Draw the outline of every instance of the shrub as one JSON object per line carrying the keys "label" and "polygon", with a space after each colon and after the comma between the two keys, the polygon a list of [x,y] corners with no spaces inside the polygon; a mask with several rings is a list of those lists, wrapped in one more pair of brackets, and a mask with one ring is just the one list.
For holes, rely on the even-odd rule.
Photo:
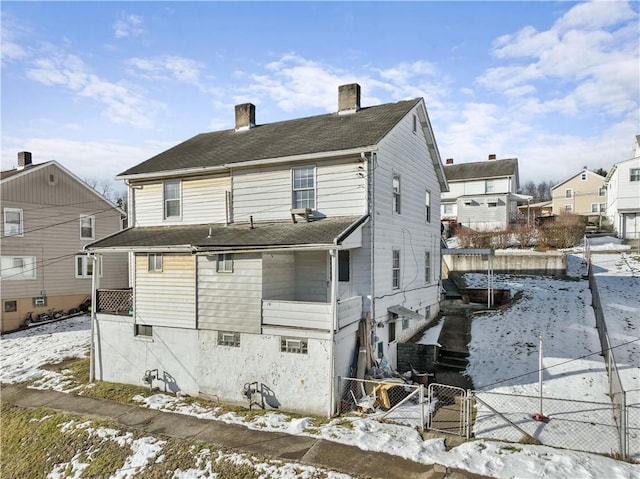
{"label": "shrub", "polygon": [[549,248],[567,248],[575,246],[583,237],[585,233],[585,225],[583,219],[578,215],[567,213],[557,216],[554,222],[543,225],[539,229],[539,241],[542,246]]}

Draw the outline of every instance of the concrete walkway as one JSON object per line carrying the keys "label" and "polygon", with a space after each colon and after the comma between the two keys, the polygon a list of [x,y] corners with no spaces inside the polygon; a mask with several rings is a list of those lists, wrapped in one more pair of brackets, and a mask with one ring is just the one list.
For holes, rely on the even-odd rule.
{"label": "concrete walkway", "polygon": [[108,400],[44,390],[30,389],[22,385],[10,385],[2,384],[0,392],[2,401],[23,408],[43,407],[96,419],[111,421],[125,428],[135,429],[155,435],[161,435],[195,441],[204,441],[243,452],[256,453],[308,464],[352,475],[374,478],[433,479],[489,479],[482,476],[437,465],[427,465],[404,459],[398,456],[375,452],[364,451],[356,447],[305,436],[295,436],[282,433],[253,430],[242,426],[211,420],[206,420],[170,412],[158,411]]}

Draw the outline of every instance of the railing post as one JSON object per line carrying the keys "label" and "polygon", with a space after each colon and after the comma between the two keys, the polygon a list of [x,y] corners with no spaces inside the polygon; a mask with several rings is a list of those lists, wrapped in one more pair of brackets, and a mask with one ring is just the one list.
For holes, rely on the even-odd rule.
{"label": "railing post", "polygon": [[420,384],[419,394],[420,414],[421,419],[420,432],[424,434],[425,426],[425,418],[424,397],[424,385]]}

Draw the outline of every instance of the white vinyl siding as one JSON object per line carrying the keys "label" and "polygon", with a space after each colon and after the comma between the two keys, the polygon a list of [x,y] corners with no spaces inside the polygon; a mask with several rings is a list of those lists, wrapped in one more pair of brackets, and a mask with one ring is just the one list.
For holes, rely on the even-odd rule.
{"label": "white vinyl siding", "polygon": [[[477,180],[454,181],[449,182],[449,192],[444,192],[440,195],[442,199],[455,199],[461,196],[470,195],[481,195],[486,193],[487,184],[485,179],[475,179]],[[493,190],[492,194],[503,194],[509,192],[516,193],[515,188],[516,181],[507,177],[495,178],[491,179]]]}
{"label": "white vinyl siding", "polygon": [[295,262],[295,301],[324,302],[328,302],[328,260],[327,253],[323,251],[312,251],[310,252],[297,252],[294,254]]}
{"label": "white vinyl siding", "polygon": [[247,333],[261,333],[262,268],[261,261],[262,254],[233,254],[233,274],[217,271],[218,263],[218,255],[198,256],[198,328]]}
{"label": "white vinyl siding", "polygon": [[[273,166],[260,168],[238,168],[233,170],[233,217],[235,222],[248,222],[251,215],[257,221],[290,219],[293,198],[292,185],[292,174],[290,166]],[[366,213],[366,174],[360,157],[341,160],[324,160],[315,167],[315,211],[324,216],[339,216],[362,215]]]}
{"label": "white vinyl siding", "polygon": [[195,258],[189,254],[170,254],[166,253],[162,255],[163,266],[162,272],[148,271],[148,258],[146,254],[136,255],[136,284],[135,305],[136,321],[145,324],[174,327],[195,328]]}
{"label": "white vinyl siding", "polygon": [[24,231],[23,222],[23,210],[18,208],[4,208],[4,236],[23,236]]}
{"label": "white vinyl siding", "polygon": [[[226,209],[226,194],[231,191],[231,179],[227,176],[198,179],[183,179],[181,186],[181,218],[172,218],[172,222],[178,221],[182,224],[224,223],[227,218]],[[164,223],[163,191],[163,182],[136,185],[132,191],[134,197],[136,226],[149,226],[160,225]]]}
{"label": "white vinyl siding", "polygon": [[80,239],[94,239],[95,235],[95,216],[91,215],[80,215]]}

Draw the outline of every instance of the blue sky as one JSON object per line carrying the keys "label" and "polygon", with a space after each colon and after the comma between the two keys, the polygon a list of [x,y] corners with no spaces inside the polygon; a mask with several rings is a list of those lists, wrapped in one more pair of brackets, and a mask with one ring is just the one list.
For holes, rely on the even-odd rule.
{"label": "blue sky", "polygon": [[2,170],[15,166],[18,151],[32,151],[35,163],[55,159],[82,178],[107,179],[198,133],[233,127],[235,103],[254,102],[258,124],[336,111],[338,85],[354,82],[361,84],[363,106],[424,96],[442,159],[454,158],[456,163],[486,160],[488,154],[519,158],[521,181],[559,181],[584,167],[608,169],[613,163],[629,158],[634,136],[640,132],[639,4],[632,2],[261,2],[2,2]]}

